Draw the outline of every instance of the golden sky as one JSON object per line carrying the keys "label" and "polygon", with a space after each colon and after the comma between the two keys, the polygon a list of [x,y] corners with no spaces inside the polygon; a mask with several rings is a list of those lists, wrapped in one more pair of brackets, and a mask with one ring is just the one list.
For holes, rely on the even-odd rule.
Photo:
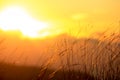
{"label": "golden sky", "polygon": [[[14,6],[19,6],[25,9],[34,19],[47,22],[50,22],[55,25],[56,29],[55,27],[52,31],[58,30],[62,30],[64,32],[71,32],[75,34],[76,32],[81,31],[81,35],[85,36],[86,35],[90,33],[99,32],[103,31],[107,29],[111,30],[112,31],[118,31],[119,27],[120,13],[120,0],[0,0],[0,11],[7,7]],[[54,34],[56,33],[55,31]]]}
{"label": "golden sky", "polygon": [[[0,61],[3,57],[4,55],[6,60],[10,61],[19,59],[21,56],[21,54],[24,54],[22,58],[20,59],[24,62],[28,56],[28,59],[30,63],[34,63],[35,59],[37,62],[38,57],[44,54],[45,53],[48,55],[47,53],[50,53],[51,51],[55,52],[52,50],[49,52],[46,52],[48,50],[45,48],[49,48],[50,44],[55,43],[55,41],[48,38],[45,39],[42,38],[44,37],[55,36],[60,34],[67,33],[75,36],[79,33],[80,38],[81,37],[88,37],[90,34],[95,33],[99,33],[106,31],[106,29],[111,32],[119,32],[120,30],[120,0],[0,0],[0,40],[5,38],[5,42],[1,45],[6,48],[4,54],[0,55]],[[24,37],[20,34],[28,35],[27,36],[31,37],[35,37],[37,36],[41,38],[46,41],[39,41],[38,39],[32,40],[30,40],[34,38],[27,38],[21,40],[19,37]],[[16,16],[14,18],[14,15],[19,15],[21,16],[17,16],[18,19],[21,19],[19,20],[15,20]],[[13,12],[7,13],[11,10],[13,10]],[[16,49],[17,48],[16,52],[12,52]],[[13,31],[7,31],[5,30],[10,30],[9,29]],[[10,57],[11,54],[9,53],[14,53]],[[43,23],[47,24],[49,25],[43,25],[45,24]],[[35,33],[37,33],[38,31],[39,35]],[[7,15],[10,14],[10,16]],[[18,30],[20,29],[21,31]],[[48,39],[48,43],[47,40],[47,39]]]}

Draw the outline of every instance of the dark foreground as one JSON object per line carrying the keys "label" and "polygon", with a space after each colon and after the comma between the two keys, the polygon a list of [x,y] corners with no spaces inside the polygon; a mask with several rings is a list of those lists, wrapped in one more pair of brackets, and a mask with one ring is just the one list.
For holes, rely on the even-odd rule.
{"label": "dark foreground", "polygon": [[56,72],[54,70],[48,69],[47,68],[42,71],[43,70],[37,67],[23,66],[18,66],[9,64],[1,63],[0,66],[0,80],[94,80],[94,78],[88,74],[84,74],[76,71],[77,72],[72,71],[74,72],[70,71],[65,71],[61,70]]}
{"label": "dark foreground", "polygon": [[[69,71],[71,70],[66,71],[62,70],[56,71],[51,69],[45,68],[32,67],[28,66],[17,66],[13,64],[9,64],[1,63],[0,66],[0,80],[101,80],[99,79],[94,77],[86,73],[82,73],[78,71]],[[119,75],[118,78],[115,80],[119,80]],[[110,80],[112,79],[107,78]]]}

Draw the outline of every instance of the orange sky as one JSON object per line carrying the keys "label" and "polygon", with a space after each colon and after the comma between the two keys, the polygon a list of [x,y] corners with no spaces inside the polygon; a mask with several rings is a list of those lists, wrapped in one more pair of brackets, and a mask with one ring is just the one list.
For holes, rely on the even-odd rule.
{"label": "orange sky", "polygon": [[[68,33],[76,36],[78,32],[80,33],[79,36],[82,37],[88,37],[90,34],[98,32],[98,33],[101,32],[105,31],[107,29],[111,32],[116,32],[120,31],[120,22],[119,24],[120,18],[120,0],[0,0],[0,14],[6,8],[12,7],[11,6],[24,8],[25,11],[31,16],[30,19],[34,19],[29,21],[42,21],[49,24],[47,28],[41,30],[39,33],[42,34],[47,32],[47,36],[56,36],[56,34]],[[43,39],[47,41],[39,41],[38,39],[32,40],[26,39],[19,39],[22,35],[21,36],[22,33],[16,30],[12,32],[13,31],[4,31],[0,30],[0,40],[5,39],[5,40],[3,44],[0,44],[4,49],[4,47],[6,48],[0,56],[0,60],[12,61],[17,60],[19,64],[19,59],[18,61],[19,57],[24,64],[24,62],[28,57],[28,63],[31,62],[35,64],[33,60],[38,61],[37,59],[43,55],[43,59],[47,57],[42,54],[49,53],[46,48],[49,48],[50,44],[55,42],[56,41],[52,40]],[[29,32],[29,26],[33,23],[28,23],[27,26],[28,27],[26,31],[23,32]],[[20,25],[19,27],[20,29],[24,30],[26,24],[22,24],[22,29]],[[31,28],[32,31],[36,26],[32,27]],[[4,28],[4,27],[0,25],[0,28]],[[52,47],[52,49],[55,49],[57,47]],[[16,48],[18,49],[16,50],[18,51],[14,52]],[[21,59],[21,55],[23,54],[23,56]],[[53,50],[49,49],[51,50],[49,51],[55,51]],[[2,19],[0,19],[0,21],[2,21]],[[7,18],[4,20],[8,19],[9,18]],[[11,19],[9,19],[9,20],[13,20]],[[17,24],[18,23],[14,24],[17,25]],[[7,26],[8,28],[10,27],[8,26]],[[41,34],[40,37],[41,39]],[[0,16],[1,18],[1,14]]]}
{"label": "orange sky", "polygon": [[[86,36],[91,33],[104,31],[105,30],[109,28],[109,30],[113,31],[117,31],[117,33],[119,29],[120,11],[120,0],[0,0],[0,10],[2,10],[6,7],[13,6],[19,6],[24,8],[34,19],[48,22],[52,22],[55,26],[56,28],[58,28],[51,31],[61,30],[64,32],[71,32],[75,34],[79,31],[81,30],[81,36]],[[88,27],[87,28],[87,29],[84,28]]]}

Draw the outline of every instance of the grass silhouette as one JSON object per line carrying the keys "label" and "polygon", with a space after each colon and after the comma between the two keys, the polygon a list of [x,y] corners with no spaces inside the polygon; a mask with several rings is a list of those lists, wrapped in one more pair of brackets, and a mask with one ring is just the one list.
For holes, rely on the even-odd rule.
{"label": "grass silhouette", "polygon": [[[6,64],[2,62],[0,64],[0,80],[120,80],[120,38],[120,34],[116,34],[114,33],[106,37],[106,35],[105,34],[99,37],[99,39],[86,38],[80,39],[79,38],[77,39],[73,37],[71,37],[67,35],[58,36],[55,41],[54,45],[47,51],[53,54],[39,67],[23,66],[18,66],[14,64]],[[4,41],[0,42],[0,43],[1,44]]]}

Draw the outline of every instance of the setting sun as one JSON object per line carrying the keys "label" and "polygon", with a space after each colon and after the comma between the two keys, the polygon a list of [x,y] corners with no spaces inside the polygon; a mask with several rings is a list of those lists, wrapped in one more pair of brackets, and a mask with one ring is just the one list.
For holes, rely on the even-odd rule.
{"label": "setting sun", "polygon": [[0,80],[120,80],[120,22],[120,0],[0,0]]}
{"label": "setting sun", "polygon": [[[40,21],[36,20],[29,15],[23,8],[19,7],[11,7],[4,9],[0,14],[0,29],[5,30],[3,31],[8,31],[12,30],[12,31],[16,30],[20,31],[23,35],[23,36],[32,38],[41,37],[39,33],[39,31],[46,29],[48,26],[49,25],[45,22]],[[44,33],[41,34],[44,35]]]}

